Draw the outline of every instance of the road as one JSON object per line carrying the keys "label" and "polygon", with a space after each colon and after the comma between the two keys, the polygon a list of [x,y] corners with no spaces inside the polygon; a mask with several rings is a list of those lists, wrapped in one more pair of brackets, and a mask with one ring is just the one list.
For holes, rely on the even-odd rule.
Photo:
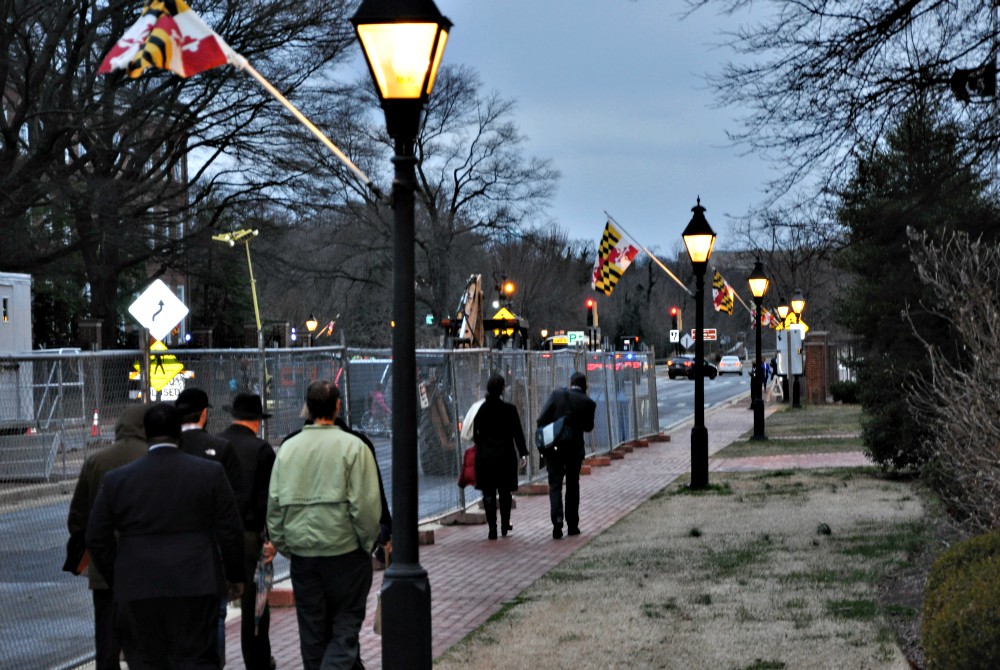
{"label": "road", "polygon": [[[694,382],[685,378],[669,379],[664,366],[662,371],[658,369],[656,377],[660,428],[664,431],[692,417],[694,412]],[[742,394],[749,394],[750,390],[749,368],[747,367],[743,375],[721,375],[712,380],[706,379],[704,383],[706,409],[727,403]],[[749,409],[749,395],[746,401]]]}
{"label": "road", "polygon": [[[0,668],[7,670],[38,670],[42,668],[72,668],[90,656],[92,648],[92,604],[85,580],[61,571],[66,535],[65,527],[69,495],[24,502],[15,509],[0,515],[0,526],[7,541],[0,549],[0,599],[5,605],[0,610]],[[668,380],[665,369],[656,376],[660,429],[667,430],[693,416],[694,383],[684,379]],[[452,476],[426,476],[421,473],[419,480],[419,517],[428,518],[455,509],[459,490]],[[705,381],[706,408],[717,406],[749,392],[749,374],[727,376]],[[388,438],[376,436],[374,440],[387,494],[391,498],[392,485],[391,446]],[[282,559],[277,566],[277,577],[287,575],[287,563]]]}

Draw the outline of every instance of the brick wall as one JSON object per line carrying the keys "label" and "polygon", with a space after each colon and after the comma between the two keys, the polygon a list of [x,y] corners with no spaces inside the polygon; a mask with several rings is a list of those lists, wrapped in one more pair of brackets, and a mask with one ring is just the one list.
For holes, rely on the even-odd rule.
{"label": "brick wall", "polygon": [[805,394],[802,402],[813,404],[826,404],[829,393],[829,385],[836,377],[831,377],[830,362],[833,351],[830,346],[828,332],[815,332],[811,331],[807,336],[804,343],[805,367]]}

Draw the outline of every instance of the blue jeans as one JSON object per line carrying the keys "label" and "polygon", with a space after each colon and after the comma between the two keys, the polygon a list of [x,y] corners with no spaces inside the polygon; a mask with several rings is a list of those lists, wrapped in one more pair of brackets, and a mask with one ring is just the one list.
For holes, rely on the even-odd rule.
{"label": "blue jeans", "polygon": [[[548,476],[550,507],[550,516],[553,526],[562,529],[564,518],[569,528],[575,529],[579,527],[579,510],[580,490],[579,483],[582,460],[574,457],[565,458],[557,457],[546,460]],[[565,478],[565,508],[563,502],[563,495],[562,490]]]}
{"label": "blue jeans", "polygon": [[363,667],[360,658],[360,631],[364,620],[367,597],[371,587],[373,572],[371,558],[367,552],[358,549],[347,554],[329,557],[305,557],[291,554],[290,573],[296,605],[303,670],[350,670]]}

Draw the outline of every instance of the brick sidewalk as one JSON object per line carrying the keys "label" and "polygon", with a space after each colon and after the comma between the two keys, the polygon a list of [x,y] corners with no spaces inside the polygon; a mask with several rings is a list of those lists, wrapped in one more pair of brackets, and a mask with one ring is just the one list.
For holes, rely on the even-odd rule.
{"label": "brick sidewalk", "polygon": [[[592,467],[592,474],[581,478],[581,535],[554,541],[551,537],[547,495],[518,495],[511,522],[514,529],[508,537],[493,541],[486,540],[486,525],[434,527],[434,544],[420,547],[420,564],[427,572],[431,583],[433,654],[435,658],[476,628],[509,601],[587,542],[641,505],[644,501],[690,469],[690,423],[674,429],[671,442],[653,442],[604,467]],[[870,462],[859,453],[838,453],[809,456],[786,456],[710,460],[711,471],[864,465]],[[710,453],[714,453],[753,428],[753,414],[746,411],[745,403],[735,403],[706,415]],[[270,641],[280,670],[301,668],[297,625],[294,608],[273,608]],[[383,572],[376,572],[368,604],[368,617],[362,631],[362,659],[369,670],[381,668],[381,638],[372,632],[375,596],[381,587]],[[227,669],[243,668],[239,642],[239,617],[227,623]],[[291,589],[286,581],[278,589]]]}

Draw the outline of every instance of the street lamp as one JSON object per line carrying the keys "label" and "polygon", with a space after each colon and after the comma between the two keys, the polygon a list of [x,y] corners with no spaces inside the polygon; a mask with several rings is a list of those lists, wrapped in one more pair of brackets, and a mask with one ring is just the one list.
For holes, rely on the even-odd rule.
{"label": "street lamp", "polygon": [[313,340],[314,332],[318,326],[318,322],[312,313],[311,313],[305,323],[306,328],[308,332],[308,341],[307,345],[311,348],[313,344]]}
{"label": "street lamp", "polygon": [[758,258],[748,281],[755,305],[755,315],[756,362],[752,393],[753,397],[752,406],[754,413],[754,432],[751,440],[766,440],[763,393],[763,382],[762,337],[761,333],[762,323],[762,301],[769,285],[769,280],[765,274],[761,263]]}
{"label": "street lamp", "polygon": [[[791,308],[796,317],[796,323],[800,323],[800,318],[805,306],[805,299],[800,289],[796,289],[796,292],[791,301]],[[792,383],[792,405],[793,409],[801,409],[799,375],[794,375]],[[790,358],[789,365],[789,372],[792,373],[791,362]],[[789,336],[789,348],[791,339]]]}
{"label": "street lamp", "polygon": [[388,134],[394,141],[395,154],[392,160],[395,169],[391,201],[394,214],[393,289],[392,313],[395,324],[392,333],[393,376],[392,453],[393,519],[393,560],[384,576],[382,589],[383,667],[387,669],[432,668],[430,583],[426,572],[419,564],[418,534],[417,394],[415,335],[415,268],[414,205],[416,180],[414,146],[424,105],[432,90],[452,23],[440,13],[433,0],[363,0],[351,20],[360,42],[385,115]]}
{"label": "street lamp", "polygon": [[691,434],[691,489],[706,489],[709,483],[708,470],[708,435],[704,420],[704,368],[703,364],[704,348],[704,274],[717,237],[704,216],[705,208],[701,206],[699,196],[696,206],[692,208],[693,215],[682,236],[691,261],[696,280],[695,386],[694,406],[695,418]]}

